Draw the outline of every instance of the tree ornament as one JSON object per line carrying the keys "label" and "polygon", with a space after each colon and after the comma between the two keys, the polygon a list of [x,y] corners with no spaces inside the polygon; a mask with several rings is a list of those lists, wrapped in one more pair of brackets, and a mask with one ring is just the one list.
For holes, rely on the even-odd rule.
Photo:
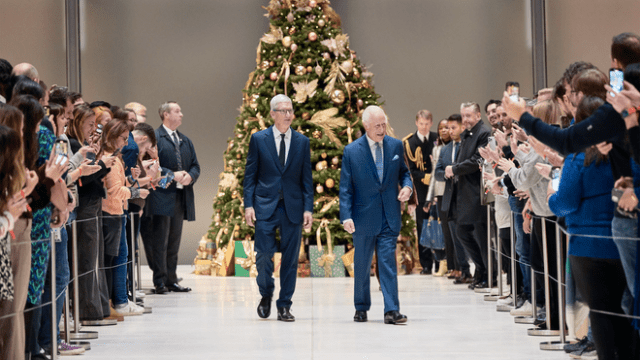
{"label": "tree ornament", "polygon": [[242,134],[237,134],[237,136],[236,134],[237,138],[241,139],[243,136]]}
{"label": "tree ornament", "polygon": [[[320,184],[318,184],[316,188],[316,192],[320,194],[324,192],[324,189],[322,185]],[[226,228],[225,230],[227,230]]]}
{"label": "tree ornament", "polygon": [[240,234],[239,231],[235,231],[234,234],[234,238],[239,238]]}
{"label": "tree ornament", "polygon": [[267,70],[270,66],[270,65],[269,61],[266,60],[262,62],[260,67],[263,71]]}
{"label": "tree ornament", "polygon": [[224,228],[223,232],[226,236],[229,232],[229,229],[228,228]]}
{"label": "tree ornament", "polygon": [[315,139],[320,139],[322,136],[322,132],[319,130],[314,130],[312,134]]}
{"label": "tree ornament", "polygon": [[287,16],[287,18],[286,16],[288,22],[290,22],[290,23],[294,21],[294,16],[292,12],[290,12]]}
{"label": "tree ornament", "polygon": [[326,159],[327,155],[326,152],[323,152],[321,155],[322,158],[325,159]]}
{"label": "tree ornament", "polygon": [[307,58],[306,62],[307,60],[307,64],[311,64],[312,63],[312,59],[311,58]]}
{"label": "tree ornament", "polygon": [[309,6],[312,8],[316,7],[317,6],[317,2],[314,0],[310,0],[309,2]]}
{"label": "tree ornament", "polygon": [[253,128],[251,131],[251,135],[255,134],[258,130],[259,129]]}
{"label": "tree ornament", "polygon": [[249,121],[247,120],[246,119],[243,123],[244,129],[247,129],[249,124]]}
{"label": "tree ornament", "polygon": [[306,74],[306,70],[304,66],[300,65],[297,65],[295,69],[295,74],[301,76]]}
{"label": "tree ornament", "polygon": [[317,34],[314,32],[310,32],[308,35],[308,39],[312,42],[317,40]]}
{"label": "tree ornament", "polygon": [[303,112],[302,115],[302,119],[305,120],[305,121],[310,119],[310,114],[307,112]]}
{"label": "tree ornament", "polygon": [[325,20],[321,19],[319,20],[318,21],[318,26],[322,28],[322,26],[323,28],[325,24]]}
{"label": "tree ornament", "polygon": [[219,197],[224,197],[225,195],[225,193],[224,192],[220,192],[216,195]]}
{"label": "tree ornament", "polygon": [[325,186],[330,189],[334,187],[335,183],[335,182],[332,178],[328,178],[325,182]]}
{"label": "tree ornament", "polygon": [[298,45],[294,43],[292,43],[290,49],[291,47],[291,51],[293,52],[296,52],[298,48]]}
{"label": "tree ornament", "polygon": [[359,78],[360,76],[360,74],[357,68],[354,68],[353,71],[353,75],[355,78]]}
{"label": "tree ornament", "polygon": [[275,81],[277,80],[278,76],[277,72],[272,72],[270,75],[270,80]]}
{"label": "tree ornament", "polygon": [[333,157],[331,161],[333,165],[338,165],[339,163],[339,159],[336,155],[336,157]]}
{"label": "tree ornament", "polygon": [[323,160],[323,161],[318,162],[315,167],[316,171],[321,171],[327,169],[328,165],[327,161]]}
{"label": "tree ornament", "polygon": [[237,153],[236,157],[239,161],[242,157],[243,156],[239,153]]}
{"label": "tree ornament", "polygon": [[352,72],[353,68],[353,64],[351,60],[345,60],[341,65],[342,70],[347,74],[349,74]]}
{"label": "tree ornament", "polygon": [[290,36],[286,36],[282,38],[282,43],[284,47],[290,47],[292,43],[292,40]]}
{"label": "tree ornament", "polygon": [[214,217],[214,221],[216,222],[220,222],[221,218],[219,213],[217,213]]}
{"label": "tree ornament", "polygon": [[343,91],[339,89],[334,89],[332,92],[330,97],[332,102],[337,105],[338,105],[342,104],[345,100],[345,95]]}
{"label": "tree ornament", "polygon": [[330,60],[330,54],[327,52],[326,52],[322,54],[323,58],[326,60]]}
{"label": "tree ornament", "polygon": [[313,71],[313,67],[309,66],[307,66],[306,71],[308,73],[314,72]]}
{"label": "tree ornament", "polygon": [[274,61],[270,61],[269,63],[270,67],[274,67],[275,66],[275,62]]}
{"label": "tree ornament", "polygon": [[358,99],[357,102],[358,107],[361,108],[363,107],[364,103],[362,99]]}
{"label": "tree ornament", "polygon": [[258,101],[260,96],[259,94],[252,94],[251,97],[249,105],[253,110],[257,109],[258,105]]}
{"label": "tree ornament", "polygon": [[295,27],[291,27],[289,30],[289,35],[294,35],[296,31],[296,28]]}
{"label": "tree ornament", "polygon": [[364,88],[369,88],[370,86],[369,81],[367,79],[363,79],[361,83]]}
{"label": "tree ornament", "polygon": [[316,75],[320,77],[323,71],[323,68],[319,65],[318,64],[315,68],[315,71]]}

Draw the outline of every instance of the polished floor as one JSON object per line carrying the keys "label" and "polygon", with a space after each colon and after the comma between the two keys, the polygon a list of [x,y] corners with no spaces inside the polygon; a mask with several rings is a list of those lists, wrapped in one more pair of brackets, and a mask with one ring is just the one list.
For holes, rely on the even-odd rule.
{"label": "polished floor", "polygon": [[[92,349],[80,357],[87,359],[371,359],[466,359],[499,360],[569,359],[563,352],[539,350],[539,343],[555,338],[528,337],[525,331],[531,326],[515,324],[509,314],[496,312],[494,302],[485,302],[482,296],[442,278],[414,275],[399,277],[401,311],[410,318],[406,325],[384,325],[382,296],[373,278],[372,306],[368,323],[353,323],[353,282],[352,278],[298,278],[292,313],[297,317],[294,323],[276,322],[275,305],[270,320],[258,319],[256,308],[260,298],[255,279],[230,277],[226,278],[193,275],[191,266],[180,266],[178,274],[185,278],[180,284],[193,288],[192,293],[175,293],[147,296],[145,304],[153,308],[153,314],[129,317],[117,326],[83,328],[99,331],[99,339],[90,341]],[[151,285],[149,268],[143,267],[143,288]]]}

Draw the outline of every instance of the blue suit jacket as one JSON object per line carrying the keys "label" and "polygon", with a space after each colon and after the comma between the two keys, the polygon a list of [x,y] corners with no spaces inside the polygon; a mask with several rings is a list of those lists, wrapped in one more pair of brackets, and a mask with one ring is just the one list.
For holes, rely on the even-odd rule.
{"label": "blue suit jacket", "polygon": [[310,158],[310,143],[308,138],[292,129],[292,135],[287,159],[284,168],[280,163],[275,145],[275,141],[272,127],[256,133],[251,136],[247,158],[243,186],[244,207],[254,207],[257,221],[269,219],[275,210],[281,197],[283,198],[287,215],[290,221],[296,224],[302,223],[304,211],[313,212],[313,183]]}
{"label": "blue suit jacket", "polygon": [[387,136],[383,140],[384,163],[383,168],[383,181],[379,179],[373,157],[366,136],[363,136],[344,148],[340,182],[340,215],[342,223],[348,219],[353,219],[357,235],[376,235],[381,232],[385,217],[392,231],[399,232],[401,227],[401,212],[400,203],[397,199],[400,187],[412,187],[410,173],[405,163],[403,146],[400,140]]}

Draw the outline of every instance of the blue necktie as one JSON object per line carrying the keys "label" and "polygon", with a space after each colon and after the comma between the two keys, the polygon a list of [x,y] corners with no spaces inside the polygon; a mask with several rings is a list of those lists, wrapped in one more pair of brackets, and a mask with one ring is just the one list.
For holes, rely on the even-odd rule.
{"label": "blue necktie", "polygon": [[456,163],[458,158],[459,152],[460,142],[456,142],[455,144],[454,151],[454,159]]}
{"label": "blue necktie", "polygon": [[379,142],[376,143],[375,157],[376,155],[375,163],[380,181],[382,182],[383,178],[383,165],[382,150]]}

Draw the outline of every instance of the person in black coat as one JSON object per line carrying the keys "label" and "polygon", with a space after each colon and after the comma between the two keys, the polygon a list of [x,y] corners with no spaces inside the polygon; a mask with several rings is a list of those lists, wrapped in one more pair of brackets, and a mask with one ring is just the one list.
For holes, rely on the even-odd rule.
{"label": "person in black coat", "polygon": [[[420,110],[416,116],[416,125],[418,130],[414,133],[410,134],[403,139],[403,144],[408,165],[416,192],[417,198],[416,216],[417,234],[420,236],[422,229],[423,220],[428,218],[428,214],[424,212],[423,208],[425,204],[432,172],[432,164],[429,157],[431,155],[434,143],[437,139],[437,133],[429,131],[432,125],[432,115],[430,111],[426,110]],[[421,274],[427,275],[432,273],[433,257],[431,250],[419,244],[419,257],[421,265],[423,269]]]}
{"label": "person in black coat", "polygon": [[149,195],[141,223],[141,234],[150,266],[153,272],[153,280],[156,293],[160,294],[168,291],[183,292],[192,291],[187,287],[183,287],[178,284],[176,272],[179,248],[181,239],[183,220],[195,221],[195,203],[193,187],[200,174],[200,167],[193,144],[189,138],[176,129],[181,125],[183,116],[180,106],[175,102],[166,102],[160,106],[159,113],[163,123],[155,132],[157,139],[158,157],[164,176],[169,169],[175,174],[175,181],[166,188],[158,188]]}
{"label": "person in black coat", "polygon": [[478,104],[472,102],[461,104],[461,113],[463,124],[466,129],[461,135],[460,151],[457,157],[456,164],[445,167],[445,178],[457,176],[456,212],[457,234],[469,256],[476,266],[475,275],[475,281],[470,287],[487,288],[487,266],[488,262],[487,251],[487,240],[486,207],[481,204],[481,173],[479,165],[482,159],[477,148],[486,146],[491,133],[490,129],[481,122],[481,112]]}

